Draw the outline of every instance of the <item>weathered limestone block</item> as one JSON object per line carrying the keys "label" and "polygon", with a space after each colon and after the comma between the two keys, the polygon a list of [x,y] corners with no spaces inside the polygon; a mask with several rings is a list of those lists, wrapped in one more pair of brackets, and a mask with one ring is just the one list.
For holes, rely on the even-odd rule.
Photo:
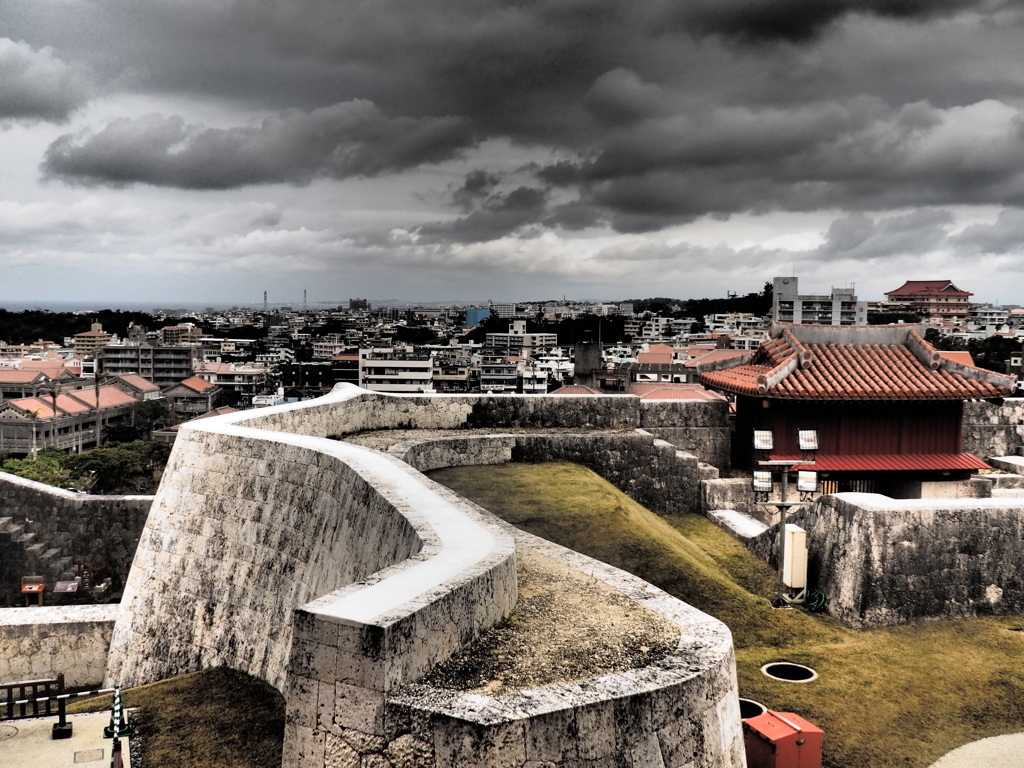
{"label": "weathered limestone block", "polygon": [[998,405],[983,401],[968,401],[964,403],[963,426],[963,450],[974,454],[984,459],[991,457],[1016,454],[1024,445],[1024,398],[1011,398]]}
{"label": "weathered limestone block", "polygon": [[702,505],[704,510],[730,509],[761,519],[763,512],[760,505],[755,503],[750,481],[746,478],[712,478],[701,481]]}
{"label": "weathered limestone block", "polygon": [[893,499],[875,494],[844,493],[825,497],[795,513],[792,519],[808,531],[809,559],[808,582],[826,595],[829,612],[854,627],[868,627],[903,623],[926,617],[948,617],[1024,612],[1024,585],[1019,578],[1017,565],[1024,559],[1024,498],[960,499]]}
{"label": "weathered limestone block", "polygon": [[67,687],[97,686],[102,682],[110,640],[118,610],[118,605],[85,605],[79,606],[12,608],[0,611],[0,682],[13,682],[18,680],[51,678],[63,672]]}

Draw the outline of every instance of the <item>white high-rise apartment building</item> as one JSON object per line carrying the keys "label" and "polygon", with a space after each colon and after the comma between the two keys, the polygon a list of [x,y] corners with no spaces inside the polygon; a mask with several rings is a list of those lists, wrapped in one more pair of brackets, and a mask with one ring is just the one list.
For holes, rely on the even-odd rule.
{"label": "white high-rise apartment building", "polygon": [[773,282],[773,297],[772,320],[800,324],[839,325],[867,325],[867,302],[858,301],[853,288],[832,288],[829,295],[801,295],[798,291],[798,277],[774,277]]}

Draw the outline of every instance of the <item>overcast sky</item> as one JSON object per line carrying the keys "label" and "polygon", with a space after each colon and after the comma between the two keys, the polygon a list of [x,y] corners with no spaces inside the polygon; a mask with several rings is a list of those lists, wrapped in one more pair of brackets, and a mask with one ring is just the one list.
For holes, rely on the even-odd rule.
{"label": "overcast sky", "polygon": [[808,293],[854,284],[861,299],[878,299],[907,279],[951,279],[979,300],[1024,304],[1024,2],[1007,0],[408,0],[3,0],[0,4],[0,301],[48,300],[260,303],[265,289],[273,302],[344,300],[355,296],[412,300],[615,299],[660,295],[687,298],[757,290],[775,275],[795,273]]}

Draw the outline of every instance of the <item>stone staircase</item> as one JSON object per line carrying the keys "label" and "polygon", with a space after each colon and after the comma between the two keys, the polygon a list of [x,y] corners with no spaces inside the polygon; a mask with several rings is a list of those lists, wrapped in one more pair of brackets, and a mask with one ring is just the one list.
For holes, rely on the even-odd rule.
{"label": "stone staircase", "polygon": [[63,555],[60,548],[48,546],[46,542],[38,541],[36,532],[27,529],[27,524],[15,522],[12,517],[0,517],[0,536],[8,536],[14,544],[20,545],[28,557],[29,564],[37,567],[37,572],[46,575],[54,581],[75,579],[76,569],[73,556]]}

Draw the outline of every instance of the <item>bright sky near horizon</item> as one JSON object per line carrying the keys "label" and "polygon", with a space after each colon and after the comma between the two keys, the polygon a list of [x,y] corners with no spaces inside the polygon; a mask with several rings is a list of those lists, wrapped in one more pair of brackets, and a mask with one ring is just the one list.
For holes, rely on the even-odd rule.
{"label": "bright sky near horizon", "polygon": [[260,303],[265,289],[276,303],[363,297],[434,301],[696,297],[756,291],[776,274],[797,274],[806,293],[854,284],[861,299],[878,299],[908,279],[951,279],[977,300],[1024,304],[1024,65],[1024,4],[1018,0],[585,0],[419,0],[135,0],[4,0],[0,10],[0,300]]}

